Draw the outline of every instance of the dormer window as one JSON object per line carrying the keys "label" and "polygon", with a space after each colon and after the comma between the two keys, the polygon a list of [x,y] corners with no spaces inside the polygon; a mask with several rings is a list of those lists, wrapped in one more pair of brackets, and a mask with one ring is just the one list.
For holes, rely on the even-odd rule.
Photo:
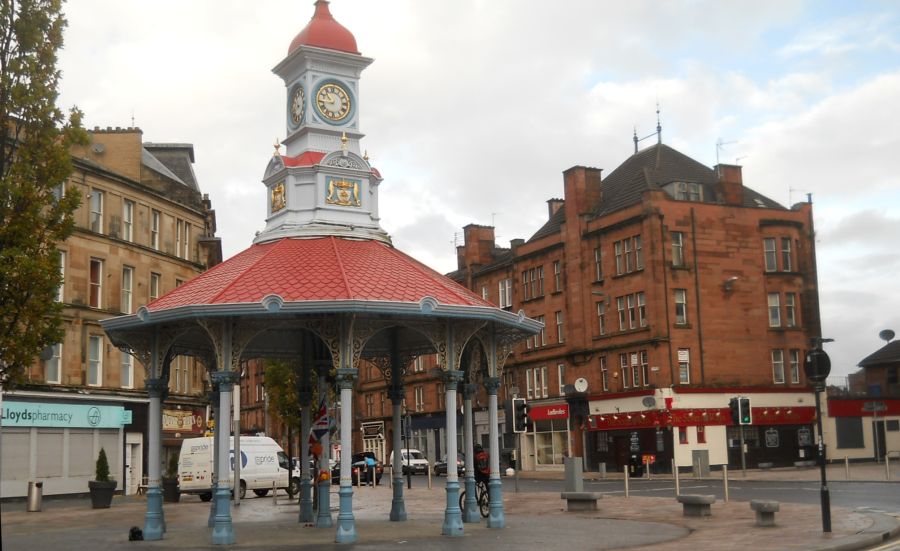
{"label": "dormer window", "polygon": [[674,195],[676,200],[695,201],[702,201],[702,188],[699,183],[691,182],[675,182],[674,187]]}

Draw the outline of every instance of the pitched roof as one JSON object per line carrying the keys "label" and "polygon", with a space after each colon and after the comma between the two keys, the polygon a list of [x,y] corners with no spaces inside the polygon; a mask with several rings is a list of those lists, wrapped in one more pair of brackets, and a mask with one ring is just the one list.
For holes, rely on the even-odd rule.
{"label": "pitched roof", "polygon": [[564,207],[560,207],[539,230],[529,238],[528,242],[534,241],[553,234],[559,233],[561,226],[565,221],[565,211]]}
{"label": "pitched roof", "polygon": [[[648,190],[661,189],[664,185],[677,181],[696,182],[706,187],[714,185],[718,179],[715,170],[662,143],[641,150],[627,159],[601,181],[602,201],[595,211],[597,217],[611,213],[639,202],[643,193]],[[743,186],[743,207],[785,209],[782,205],[755,191]],[[705,197],[712,199],[715,195],[711,189],[705,192]]]}
{"label": "pitched roof", "polygon": [[186,306],[259,303],[268,295],[277,295],[286,302],[345,301],[387,301],[403,303],[418,303],[425,297],[433,297],[440,305],[494,307],[474,293],[385,243],[377,241],[325,237],[308,239],[286,238],[272,242],[255,244],[146,306],[151,313]]}
{"label": "pitched roof", "polygon": [[895,363],[900,363],[900,341],[894,341],[888,343],[880,349],[869,355],[857,364],[861,367],[872,367],[880,365]]}

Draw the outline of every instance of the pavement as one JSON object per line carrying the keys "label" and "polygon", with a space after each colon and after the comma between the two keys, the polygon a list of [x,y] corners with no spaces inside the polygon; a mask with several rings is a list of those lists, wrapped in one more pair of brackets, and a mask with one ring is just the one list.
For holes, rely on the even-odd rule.
{"label": "pavement", "polygon": [[[625,498],[621,492],[605,494],[598,502],[598,511],[568,512],[559,492],[514,492],[514,480],[503,477],[505,529],[488,529],[485,522],[464,525],[463,537],[441,536],[446,496],[441,477],[429,489],[423,476],[413,478],[413,489],[405,489],[407,522],[389,522],[392,492],[388,486],[356,488],[353,499],[358,541],[351,547],[362,550],[425,549],[448,550],[517,550],[550,547],[569,551],[627,549],[642,551],[684,551],[750,548],[764,551],[880,549],[900,550],[900,542],[894,539],[900,530],[897,517],[873,512],[832,507],[832,533],[822,533],[820,506],[782,502],[774,528],[755,527],[755,515],[746,502],[713,503],[711,517],[685,517],[674,496]],[[210,506],[192,495],[164,506],[167,530],[163,541],[128,542],[129,527],[142,527],[147,502],[140,496],[116,496],[111,509],[91,510],[88,498],[44,499],[41,512],[26,512],[23,500],[0,503],[0,533],[4,550],[129,549],[272,549],[348,549],[348,544],[334,544],[335,527],[319,528],[298,522],[298,505],[281,492],[278,497],[248,498],[231,509],[237,543],[228,547],[211,545],[211,529],[207,527]],[[819,480],[818,468],[748,470],[745,478],[739,470],[728,477],[752,480]],[[883,465],[850,465],[850,480],[887,483]],[[562,486],[562,472],[521,473],[520,478],[559,479]],[[828,480],[844,480],[844,465],[829,467]],[[337,485],[332,487],[332,520],[337,523]],[[715,471],[710,478],[722,480],[722,473]],[[621,478],[623,473],[610,473],[607,478]],[[595,473],[585,473],[586,478],[600,477]],[[900,481],[900,471],[890,481]]]}

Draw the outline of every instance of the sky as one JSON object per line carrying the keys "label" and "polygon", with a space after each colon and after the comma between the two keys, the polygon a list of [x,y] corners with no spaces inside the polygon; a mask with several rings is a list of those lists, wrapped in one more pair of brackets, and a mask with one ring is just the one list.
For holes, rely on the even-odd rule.
{"label": "sky", "polygon": [[[385,179],[380,188],[381,221],[397,247],[443,273],[456,269],[455,248],[467,223],[494,225],[500,247],[515,238],[529,238],[547,219],[547,199],[563,196],[563,171],[577,164],[602,168],[606,175],[633,153],[632,134],[653,135],[659,105],[663,142],[710,167],[720,162],[743,165],[744,184],[786,206],[813,196],[823,336],[836,340],[826,346],[835,376],[851,373],[859,361],[885,344],[877,334],[888,327],[900,333],[900,293],[893,288],[900,271],[900,171],[900,4],[891,1],[709,0],[603,2],[588,0],[332,0],[332,15],[355,35],[360,52],[376,61],[361,76],[359,104],[363,148]],[[144,141],[193,143],[199,184],[212,201],[226,259],[247,247],[264,224],[266,193],[261,180],[275,141],[285,137],[285,84],[271,72],[313,13],[313,0],[70,0],[64,8],[69,23],[59,64],[62,74],[60,106],[79,106],[89,127],[140,126]]]}

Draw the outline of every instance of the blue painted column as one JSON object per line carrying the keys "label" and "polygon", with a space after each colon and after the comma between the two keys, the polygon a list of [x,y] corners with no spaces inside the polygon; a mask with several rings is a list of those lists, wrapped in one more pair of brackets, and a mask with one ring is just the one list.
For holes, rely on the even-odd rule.
{"label": "blue painted column", "polygon": [[401,454],[401,409],[404,396],[404,391],[402,387],[394,387],[389,390],[392,403],[392,426],[394,427],[392,439],[392,489],[393,493],[390,517],[390,521],[407,521],[407,514],[405,509],[404,488]]}
{"label": "blue painted column", "polygon": [[[505,523],[499,462],[499,442],[497,396],[497,392],[500,385],[500,377],[488,377],[484,384],[488,394],[489,416],[489,449],[491,471],[489,484],[490,506],[490,511],[487,524],[489,528],[505,528]],[[492,350],[490,355],[492,363],[496,363],[496,352]],[[512,412],[506,412],[508,416]],[[496,368],[492,372],[496,372]]]}
{"label": "blue painted column", "polygon": [[[216,420],[216,424],[221,430],[216,452],[219,463],[219,471],[215,493],[213,498],[216,502],[216,512],[212,535],[212,543],[216,545],[229,545],[234,544],[236,540],[231,515],[231,494],[234,484],[230,467],[230,440],[228,428],[231,408],[231,396],[234,386],[239,381],[239,374],[232,371],[217,371],[212,374],[212,381],[218,385],[219,391],[219,411],[220,417]],[[230,352],[230,338],[228,343],[223,347]],[[228,362],[223,362],[224,366],[230,366],[230,356]],[[234,461],[240,461],[241,457],[235,457]]]}
{"label": "blue painted column", "polygon": [[[448,461],[454,461],[457,456],[457,430],[456,399],[457,387],[463,376],[462,371],[448,369],[445,373],[446,389],[445,403],[446,415],[446,448]],[[462,536],[464,532],[462,520],[462,513],[459,507],[459,491],[458,474],[456,469],[448,467],[447,471],[445,516],[442,528],[442,535],[451,536]],[[449,366],[456,366],[455,360],[451,358],[447,361]],[[452,356],[452,346],[448,346],[448,356]]]}
{"label": "blue painted column", "polygon": [[[332,482],[330,476],[326,479],[322,481],[317,474],[318,494],[318,498],[316,522],[316,528],[331,528],[333,524],[330,508],[330,494]],[[330,474],[330,454],[331,450],[330,441],[330,433],[326,432],[320,440],[322,447],[322,453],[320,459],[320,469],[324,469]],[[326,414],[330,415],[331,407],[331,403],[328,398],[330,390],[325,377],[326,369],[322,372],[320,372],[318,384],[319,392],[319,396],[326,396]],[[331,420],[328,421],[330,426]]]}
{"label": "blue painted column", "polygon": [[[472,409],[472,400],[477,388],[475,384],[463,384],[462,388],[464,409],[464,437],[466,469],[465,480],[465,488],[466,496],[462,517],[464,523],[480,523],[481,518],[477,500],[474,467],[474,449]],[[451,460],[448,455],[448,472],[456,460]]]}
{"label": "blue painted column", "polygon": [[340,392],[341,416],[341,472],[339,496],[340,500],[340,507],[337,519],[337,527],[335,541],[339,543],[356,543],[357,535],[352,507],[352,499],[353,495],[352,480],[352,392],[356,376],[358,370],[351,368],[339,368],[337,372],[337,381]]}
{"label": "blue painted column", "polygon": [[[299,508],[298,522],[303,523],[311,523],[315,519],[313,510],[311,476],[309,462],[310,409],[312,405],[312,393],[307,390],[299,392],[299,401],[302,408],[301,413],[300,448],[299,459],[301,463],[301,474]],[[304,365],[303,369],[309,369]]]}
{"label": "blue painted column", "polygon": [[[215,450],[218,449],[218,443],[221,437],[221,423],[217,422],[220,418],[219,413],[219,396],[218,387],[211,383],[213,389],[209,394],[210,405],[213,412],[213,417],[216,422],[213,431],[213,469],[212,478],[210,482],[210,492],[214,497],[216,488],[219,469],[219,457]],[[208,519],[208,527],[211,528],[215,525],[216,507],[216,499],[210,499],[210,513]]]}
{"label": "blue painted column", "polygon": [[[148,420],[148,471],[147,508],[143,532],[145,541],[162,540],[165,529],[165,523],[162,503],[163,499],[160,476],[161,454],[161,431],[162,413],[161,406],[162,396],[165,390],[165,382],[158,378],[149,378],[145,382],[149,397]],[[156,364],[158,358],[154,349],[152,361]]]}

